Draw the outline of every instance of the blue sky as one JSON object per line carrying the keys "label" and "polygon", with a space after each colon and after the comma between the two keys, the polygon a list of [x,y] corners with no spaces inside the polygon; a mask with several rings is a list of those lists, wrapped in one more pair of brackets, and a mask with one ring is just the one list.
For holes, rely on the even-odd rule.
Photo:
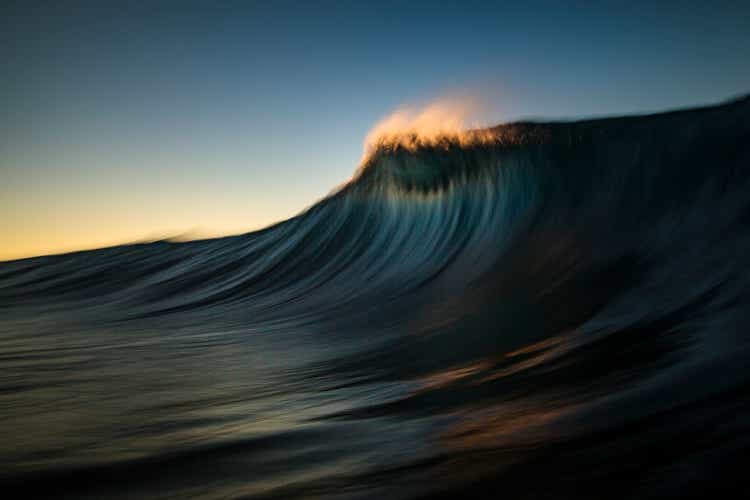
{"label": "blue sky", "polygon": [[485,104],[483,118],[489,123],[525,118],[571,118],[659,110],[721,101],[750,91],[750,4],[746,2],[467,2],[380,2],[361,2],[144,2],[112,7],[100,3],[26,6],[21,3],[2,6],[4,78],[0,79],[0,100],[5,114],[0,122],[0,260],[186,233],[212,235],[242,232],[291,216],[317,200],[352,174],[362,153],[362,140],[372,125],[395,108],[458,94],[479,96]]}

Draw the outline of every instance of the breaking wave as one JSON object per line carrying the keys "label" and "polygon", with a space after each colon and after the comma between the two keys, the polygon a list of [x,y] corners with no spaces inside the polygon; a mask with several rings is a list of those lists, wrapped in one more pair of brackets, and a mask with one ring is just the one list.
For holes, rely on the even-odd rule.
{"label": "breaking wave", "polygon": [[479,498],[643,498],[711,494],[737,483],[749,445],[750,403],[750,230],[750,98],[718,106],[644,116],[557,123],[519,123],[466,131],[438,129],[425,136],[423,124],[375,136],[354,179],[297,217],[258,232],[213,240],[141,244],[0,263],[0,403],[6,436],[0,447],[0,481],[25,488],[29,496],[200,496],[208,498],[447,498],[469,493]]}

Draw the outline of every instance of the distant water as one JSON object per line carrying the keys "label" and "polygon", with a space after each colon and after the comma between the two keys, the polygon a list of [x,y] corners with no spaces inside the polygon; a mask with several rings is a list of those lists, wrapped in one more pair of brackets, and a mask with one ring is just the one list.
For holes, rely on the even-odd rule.
{"label": "distant water", "polygon": [[385,145],[371,155],[354,180],[298,217],[259,232],[235,237],[184,243],[159,242],[0,263],[0,484],[29,498],[257,498],[261,499],[542,498],[653,498],[719,495],[745,482],[750,432],[750,99],[715,107],[647,116],[564,123],[519,123],[488,130],[497,140],[465,144],[450,140],[413,147]]}

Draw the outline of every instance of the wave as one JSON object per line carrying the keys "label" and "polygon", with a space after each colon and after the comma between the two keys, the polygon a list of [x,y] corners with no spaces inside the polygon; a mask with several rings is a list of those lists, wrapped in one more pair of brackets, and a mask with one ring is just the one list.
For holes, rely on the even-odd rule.
{"label": "wave", "polygon": [[[666,496],[703,493],[738,480],[750,422],[748,308],[750,97],[717,106],[642,116],[553,123],[526,122],[429,136],[407,133],[376,140],[352,180],[297,217],[255,233],[211,240],[141,244],[0,263],[0,356],[11,365],[0,378],[1,396],[17,436],[0,448],[6,482],[52,477],[32,488],[36,494],[52,493],[59,484],[76,497],[84,492],[100,495],[134,482],[133,496],[157,494],[268,497],[393,495],[403,497],[506,494],[530,498]],[[269,471],[257,464],[257,441],[276,443],[261,447],[278,465]],[[161,485],[143,463],[162,467],[171,480]],[[185,459],[197,473],[193,478],[173,478]],[[317,436],[298,445],[282,436],[303,432]],[[95,485],[85,479],[105,467],[109,480]],[[203,469],[216,461],[232,465],[209,472]]]}

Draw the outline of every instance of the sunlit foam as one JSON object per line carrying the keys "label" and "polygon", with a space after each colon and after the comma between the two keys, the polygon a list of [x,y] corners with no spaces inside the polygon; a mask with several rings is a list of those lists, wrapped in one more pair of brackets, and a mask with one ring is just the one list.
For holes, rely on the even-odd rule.
{"label": "sunlit foam", "polygon": [[367,135],[365,140],[363,160],[366,160],[379,149],[398,147],[411,150],[424,146],[438,145],[445,143],[456,143],[463,145],[494,140],[494,135],[489,129],[481,129],[482,124],[479,118],[481,110],[480,102],[475,98],[444,98],[430,103],[422,107],[400,107],[376,124]]}

